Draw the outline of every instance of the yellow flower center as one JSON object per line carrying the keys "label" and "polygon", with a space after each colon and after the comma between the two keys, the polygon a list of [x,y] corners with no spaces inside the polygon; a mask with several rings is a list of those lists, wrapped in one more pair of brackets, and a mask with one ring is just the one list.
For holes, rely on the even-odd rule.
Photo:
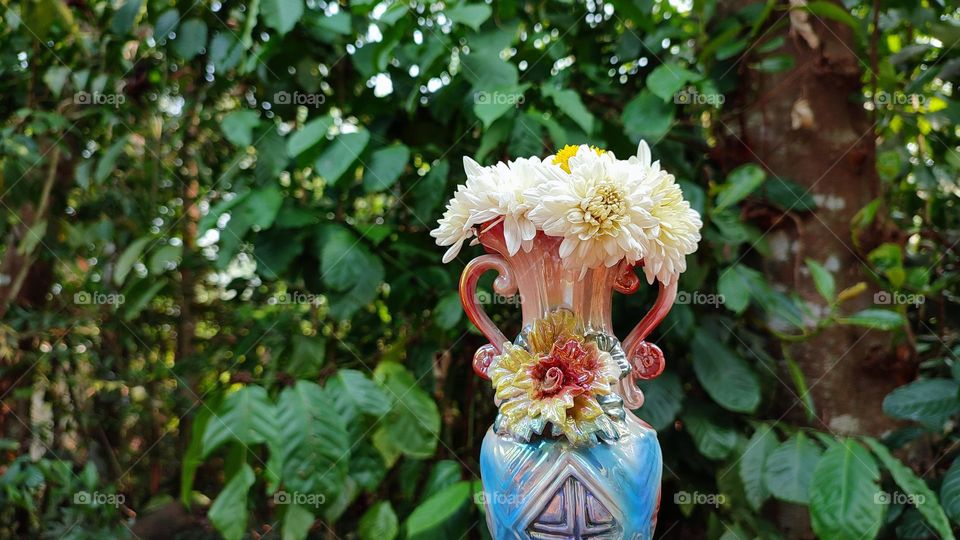
{"label": "yellow flower center", "polygon": [[[566,145],[556,153],[553,160],[553,164],[558,164],[565,172],[570,173],[569,160],[577,154],[579,147],[574,145]],[[606,151],[593,145],[592,149],[599,155],[603,155]]]}
{"label": "yellow flower center", "polygon": [[626,204],[623,192],[614,185],[604,184],[599,186],[593,196],[581,202],[580,207],[584,215],[584,221],[591,224],[597,228],[599,233],[610,233],[616,228],[617,224],[626,214]]}

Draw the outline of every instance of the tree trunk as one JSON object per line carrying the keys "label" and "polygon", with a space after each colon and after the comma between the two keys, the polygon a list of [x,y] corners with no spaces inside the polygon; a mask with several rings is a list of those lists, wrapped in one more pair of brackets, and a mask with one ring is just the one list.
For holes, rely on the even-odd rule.
{"label": "tree trunk", "polygon": [[[849,28],[833,22],[826,22],[810,14],[805,27],[802,10],[794,10],[790,27],[780,31],[787,43],[775,54],[788,54],[796,58],[795,68],[777,73],[763,73],[747,67],[748,60],[739,63],[740,81],[736,95],[728,98],[728,110],[741,111],[737,117],[723,120],[721,146],[717,153],[728,168],[750,161],[763,166],[771,175],[767,182],[778,182],[775,176],[791,179],[807,189],[818,205],[813,212],[790,211],[761,226],[773,256],[764,260],[764,270],[771,282],[785,292],[797,292],[810,306],[813,313],[826,313],[827,304],[818,294],[803,259],[811,258],[834,272],[838,291],[870,278],[870,271],[851,241],[850,222],[855,213],[880,194],[881,188],[875,169],[875,122],[861,102],[864,62],[854,52],[858,47]],[[816,418],[809,422],[810,427],[837,435],[850,434],[880,434],[894,425],[881,411],[882,400],[899,382],[889,371],[898,365],[891,352],[891,334],[838,324],[809,341],[791,345],[788,351],[803,371],[816,411]],[[781,508],[779,523],[790,538],[810,537],[806,509]],[[797,391],[783,370],[782,413],[792,423],[807,423]],[[840,308],[847,313],[874,306],[872,287]],[[769,24],[777,20],[776,10]]]}

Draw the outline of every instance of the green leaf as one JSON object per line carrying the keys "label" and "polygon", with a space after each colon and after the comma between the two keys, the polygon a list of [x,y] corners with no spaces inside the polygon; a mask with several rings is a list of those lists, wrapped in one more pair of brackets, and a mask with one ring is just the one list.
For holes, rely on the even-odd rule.
{"label": "green leaf", "polygon": [[482,91],[497,88],[510,88],[518,86],[519,80],[518,70],[512,63],[502,60],[497,54],[483,54],[479,52],[474,52],[462,57],[463,75],[473,86],[474,91]]}
{"label": "green leaf", "polygon": [[367,510],[360,519],[358,526],[358,533],[361,540],[393,540],[397,537],[399,530],[399,525],[397,517],[389,501],[381,501],[376,503]]}
{"label": "green leaf", "polygon": [[217,73],[224,73],[232,69],[237,66],[242,58],[245,49],[242,43],[233,32],[227,31],[219,32],[211,39],[209,49],[209,60],[214,66]]}
{"label": "green leaf", "polygon": [[365,167],[363,178],[364,189],[367,193],[380,192],[392,186],[403,172],[410,157],[410,152],[407,146],[400,144],[391,145],[374,151]]}
{"label": "green leaf", "polygon": [[455,484],[428,498],[412,511],[406,522],[407,540],[431,540],[441,538],[462,538],[470,527],[469,522],[470,505],[472,492],[471,483],[464,481]]}
{"label": "green leaf", "polygon": [[755,192],[758,196],[784,210],[802,212],[814,210],[818,207],[811,191],[794,181],[780,176],[775,176],[765,183]]}
{"label": "green leaf", "polygon": [[845,317],[841,317],[837,320],[841,324],[850,325],[881,330],[892,330],[902,326],[906,323],[900,314],[894,311],[875,308],[869,308]]}
{"label": "green leaf", "polygon": [[427,498],[460,481],[462,476],[459,462],[451,460],[441,460],[435,464],[423,486],[421,498]]}
{"label": "green leaf", "polygon": [[768,73],[774,73],[789,70],[795,65],[795,60],[793,56],[787,55],[779,55],[777,56],[767,57],[758,62],[750,65],[751,68]]}
{"label": "green leaf", "polygon": [[55,66],[48,69],[43,76],[43,81],[51,91],[55,97],[59,98],[71,72],[70,68],[63,66]]}
{"label": "green leaf", "polygon": [[[369,492],[375,492],[383,481],[387,473],[387,466],[382,455],[369,438],[363,433],[360,442],[356,442],[351,454],[348,469],[349,476],[359,487]],[[361,426],[357,423],[356,427],[348,430],[349,432]],[[358,438],[352,435],[353,442]],[[364,426],[364,430],[369,429]]]}
{"label": "green leaf", "polygon": [[444,198],[445,189],[450,169],[449,160],[443,159],[434,164],[425,177],[415,179],[416,184],[409,190],[408,206],[415,220],[425,227],[430,228],[429,224],[434,218],[434,211]]}
{"label": "green leaf", "polygon": [[323,14],[318,17],[308,17],[304,21],[311,33],[318,35],[321,40],[326,41],[332,40],[336,35],[345,36],[352,34],[352,22],[349,12],[344,11],[340,11],[331,15]]}
{"label": "green leaf", "polygon": [[302,505],[297,504],[293,504],[288,506],[284,514],[282,524],[282,540],[305,540],[316,518],[310,509]]}
{"label": "green leaf", "polygon": [[701,407],[690,407],[681,417],[685,427],[694,441],[697,448],[705,457],[716,460],[720,460],[726,458],[737,444],[737,432],[733,428],[720,424],[718,420]]}
{"label": "green leaf", "polygon": [[321,249],[321,277],[324,283],[340,295],[334,298],[335,302],[331,307],[331,313],[335,318],[347,319],[358,309],[370,303],[376,297],[378,289],[384,278],[384,269],[379,257],[371,253],[363,243],[348,229],[338,226],[332,226]]}
{"label": "green leaf", "polygon": [[817,17],[826,18],[845,24],[859,34],[862,34],[862,28],[859,20],[842,7],[825,0],[816,0],[803,5],[799,5],[796,9],[805,9]]}
{"label": "green leaf", "polygon": [[935,429],[940,429],[949,418],[960,411],[960,382],[950,379],[927,379],[915,381],[897,388],[885,397],[883,401],[883,412],[889,416],[900,419],[917,421]]}
{"label": "green leaf", "polygon": [[960,459],[955,459],[943,478],[940,490],[940,498],[944,505],[944,509],[947,515],[956,523],[960,524]]}
{"label": "green leaf", "polygon": [[641,139],[647,139],[654,143],[660,140],[671,128],[674,120],[675,108],[674,103],[668,103],[651,92],[645,89],[626,105],[621,116],[625,131],[632,143],[638,144]]}
{"label": "green leaf", "polygon": [[320,369],[324,364],[326,352],[326,340],[322,335],[308,336],[298,334],[293,337],[293,345],[289,363],[286,368],[288,372],[298,378],[309,379],[316,378],[319,374]]}
{"label": "green leaf", "polygon": [[634,412],[639,417],[650,424],[656,431],[662,431],[673,425],[683,405],[684,395],[683,388],[678,376],[675,372],[669,371],[654,379],[637,381],[638,385],[644,396],[644,403],[642,407]]}
{"label": "green leaf", "polygon": [[44,219],[33,223],[26,231],[16,251],[22,255],[27,255],[33,253],[38,245],[42,242],[47,230],[48,222]]}
{"label": "green leaf", "polygon": [[183,247],[183,243],[172,244],[168,243],[156,249],[151,253],[147,267],[151,275],[160,274],[175,267],[182,255]]}
{"label": "green leaf", "polygon": [[893,286],[898,288],[902,286],[906,278],[906,274],[903,265],[903,252],[900,245],[893,243],[884,243],[871,251],[867,257],[875,272],[881,272],[888,278]]}
{"label": "green leaf", "polygon": [[289,161],[289,157],[285,140],[273,125],[267,125],[266,130],[255,143],[257,158],[255,169],[255,177],[260,184],[275,183],[280,172],[285,168]]}
{"label": "green leaf", "polygon": [[198,410],[191,426],[190,441],[186,451],[181,460],[181,476],[180,501],[188,510],[192,504],[193,485],[197,468],[203,463],[203,434],[209,421],[213,414],[213,410],[219,406],[219,399],[207,399],[206,405]]}
{"label": "green leaf", "polygon": [[254,470],[244,462],[241,467],[235,472],[211,506],[207,515],[209,519],[226,540],[239,540],[243,537],[246,527],[248,513],[247,508],[247,499],[249,490],[255,480]]}
{"label": "green leaf", "polygon": [[[863,439],[872,452],[878,457],[885,468],[889,470],[895,482],[903,492],[909,495],[915,506],[942,540],[955,540],[945,511],[940,505],[937,496],[927,485],[924,480],[919,477],[910,469],[893,456],[886,447],[874,439],[868,437]],[[957,504],[957,500],[952,500],[953,504]],[[951,502],[945,497],[944,501]]]}
{"label": "green leaf", "polygon": [[161,44],[165,42],[171,32],[175,31],[181,18],[179,10],[173,8],[166,11],[162,14],[158,18],[154,26],[154,32],[153,36],[156,41]]}
{"label": "green leaf", "polygon": [[239,219],[259,229],[269,229],[275,220],[283,202],[283,194],[278,186],[272,184],[252,192],[248,198],[232,212],[232,219]]}
{"label": "green leaf", "polygon": [[297,219],[295,214],[282,210],[277,213],[276,225],[266,231],[262,231],[255,236],[253,256],[257,264],[256,270],[258,274],[267,280],[279,280],[286,274],[292,262],[301,255],[304,249],[303,235],[286,230],[277,223],[282,219],[290,218]]}
{"label": "green leaf", "polygon": [[675,95],[687,82],[698,80],[699,75],[682,67],[678,64],[672,62],[668,62],[656,67],[648,76],[646,80],[646,86],[652,93],[665,101],[674,102]]}
{"label": "green leaf", "polygon": [[488,90],[477,90],[473,96],[473,112],[483,122],[484,128],[488,128],[508,111],[517,107],[524,102],[524,93],[530,84],[492,88]]}
{"label": "green leaf", "polygon": [[342,418],[330,413],[336,409],[333,399],[316,383],[300,380],[295,386],[286,388],[280,395],[277,406],[278,412],[277,420],[280,426],[279,438],[282,455],[282,477],[285,490],[299,496],[312,496],[323,505],[332,504],[338,497],[347,475],[347,467],[351,451],[348,434]]}
{"label": "green leaf", "polygon": [[452,22],[468,26],[475,31],[479,31],[480,26],[489,18],[492,13],[492,9],[488,5],[480,3],[474,4],[463,3],[454,7],[446,9],[444,13]]}
{"label": "green leaf", "polygon": [[221,129],[226,139],[234,145],[242,148],[251,145],[253,142],[252,132],[259,124],[259,116],[257,112],[252,110],[237,110],[231,112],[224,116],[220,123]]}
{"label": "green leaf", "polygon": [[764,482],[768,491],[777,499],[798,504],[807,504],[809,500],[811,479],[815,468],[821,457],[821,450],[803,432],[799,432],[779,446],[769,454],[765,463],[764,474]]}
{"label": "green leaf", "polygon": [[130,288],[123,305],[123,317],[125,321],[129,321],[134,320],[156,295],[162,289],[166,286],[167,282],[165,279],[159,279],[153,280],[145,279],[139,281],[134,287]]}
{"label": "green leaf", "polygon": [[716,204],[713,211],[718,212],[730,206],[739,202],[763,184],[766,178],[766,173],[761,167],[753,163],[747,163],[736,168],[729,174],[716,199]]}
{"label": "green leaf", "polygon": [[346,400],[358,411],[374,417],[379,418],[390,412],[392,405],[392,401],[383,388],[359,371],[350,369],[340,369],[336,376],[342,384],[345,391],[342,399]]}
{"label": "green leaf", "polygon": [[742,313],[749,305],[750,295],[750,280],[747,274],[741,271],[741,265],[737,264],[720,271],[717,287],[718,293],[723,296],[723,303],[726,308],[738,314]]}
{"label": "green leaf", "polygon": [[152,237],[146,236],[136,240],[125,249],[118,259],[114,271],[114,283],[119,286],[123,285],[134,264],[140,259],[141,254]]}
{"label": "green leaf", "polygon": [[739,474],[743,484],[744,492],[747,502],[754,510],[759,511],[765,501],[769,498],[770,494],[763,477],[768,457],[778,446],[779,442],[771,426],[764,424],[758,427],[749,441],[738,463]]}
{"label": "green leaf", "polygon": [[356,228],[366,240],[370,242],[375,246],[379,246],[383,241],[391,235],[394,231],[393,227],[387,225],[373,223],[375,224],[358,224]]}
{"label": "green leaf", "polygon": [[876,157],[876,170],[881,179],[889,182],[896,179],[902,168],[902,166],[899,152],[894,150],[879,152]]}
{"label": "green leaf", "polygon": [[127,0],[114,14],[111,20],[110,27],[112,34],[125,35],[130,32],[142,6],[142,0]]}
{"label": "green leaf", "polygon": [[322,279],[327,285],[336,290],[345,290],[353,286],[363,271],[362,265],[368,262],[368,254],[364,245],[348,228],[337,225],[331,228],[322,247],[321,260]]}
{"label": "green leaf", "polygon": [[272,440],[278,436],[276,421],[276,410],[265,389],[259,386],[245,386],[227,396],[208,423],[203,436],[203,458],[207,457],[226,441],[236,441],[248,447]]}
{"label": "green leaf", "polygon": [[699,332],[695,334],[692,346],[693,366],[698,379],[703,387],[713,400],[726,409],[735,412],[753,413],[760,402],[760,385],[757,376],[747,363],[727,347],[704,332]]}
{"label": "green leaf", "polygon": [[177,36],[173,41],[171,45],[175,54],[182,59],[188,61],[192,59],[206,46],[208,30],[204,21],[196,18],[192,18],[182,23],[177,32]]}
{"label": "green leaf", "polygon": [[833,276],[824,266],[810,258],[806,258],[805,263],[809,270],[814,281],[815,286],[820,295],[829,303],[833,303],[836,297],[835,282]]}
{"label": "green leaf", "polygon": [[414,458],[430,458],[435,453],[440,429],[440,415],[435,402],[425,391],[418,386],[414,377],[406,368],[396,362],[384,361],[377,365],[374,375],[392,401],[391,411],[378,430],[381,440],[394,450]]}
{"label": "green leaf", "polygon": [[304,11],[304,7],[303,0],[263,0],[262,9],[261,13],[265,24],[269,27],[275,29],[280,35],[284,35],[293,28],[303,15]]}
{"label": "green leaf", "polygon": [[101,184],[114,172],[117,159],[123,152],[126,142],[126,137],[121,137],[108,148],[98,162],[94,174],[94,179],[96,183]]}
{"label": "green leaf", "polygon": [[444,330],[449,330],[453,328],[458,324],[462,317],[463,309],[460,299],[459,294],[455,292],[451,292],[442,297],[434,310],[434,319],[438,327]]}
{"label": "green leaf", "polygon": [[364,128],[357,131],[358,132],[342,134],[335,138],[317,160],[315,164],[318,173],[330,184],[336,184],[340,178],[360,156],[369,141],[370,135]]}
{"label": "green leaf", "polygon": [[595,118],[586,107],[583,103],[578,93],[571,89],[561,89],[548,85],[542,87],[541,91],[544,96],[550,98],[556,107],[575,122],[587,134],[593,133]]}
{"label": "green leaf", "polygon": [[745,39],[741,39],[719,46],[716,50],[716,58],[722,61],[734,57],[740,53],[749,45],[749,41]]}
{"label": "green leaf", "polygon": [[850,438],[838,444],[830,446],[815,467],[810,484],[810,512],[812,528],[819,538],[843,540],[860,540],[876,538],[882,524],[885,506],[877,501],[880,475],[875,460],[860,444]]}
{"label": "green leaf", "polygon": [[291,134],[287,141],[287,151],[290,156],[296,158],[307,151],[317,147],[323,142],[329,129],[334,123],[333,118],[329,116],[323,116],[314,119],[304,125],[302,129]]}
{"label": "green leaf", "polygon": [[760,54],[764,54],[772,52],[778,49],[783,46],[786,40],[784,36],[780,35],[782,36],[777,36],[770,39],[764,43],[756,47],[756,51]]}

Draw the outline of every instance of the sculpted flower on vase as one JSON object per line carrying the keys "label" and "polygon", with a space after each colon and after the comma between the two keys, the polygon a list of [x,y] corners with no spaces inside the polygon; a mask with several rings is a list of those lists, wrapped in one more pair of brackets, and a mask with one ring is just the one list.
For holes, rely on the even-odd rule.
{"label": "sculpted flower on vase", "polygon": [[501,419],[500,427],[522,440],[529,440],[533,434],[542,434],[547,425],[552,426],[551,433],[558,436],[562,434],[573,443],[585,442],[596,432],[609,430],[611,421],[598,401],[598,396],[612,395],[614,385],[620,377],[620,368],[608,352],[600,350],[596,343],[585,338],[574,314],[568,310],[558,310],[537,321],[526,336],[526,347],[506,343],[502,354],[493,360],[490,370],[490,375],[500,406]]}

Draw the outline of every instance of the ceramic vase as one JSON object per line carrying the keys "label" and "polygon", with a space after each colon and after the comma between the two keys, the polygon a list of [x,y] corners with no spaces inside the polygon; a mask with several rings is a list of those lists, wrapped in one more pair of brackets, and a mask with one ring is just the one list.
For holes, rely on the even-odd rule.
{"label": "ceramic vase", "polygon": [[[642,285],[632,265],[623,262],[610,268],[600,267],[583,272],[566,269],[559,254],[561,239],[538,233],[531,250],[508,255],[501,223],[482,226],[478,239],[488,253],[467,263],[460,282],[460,295],[468,318],[490,341],[475,353],[473,368],[480,377],[494,380],[500,413],[483,440],[480,459],[487,524],[493,539],[620,539],[647,540],[653,537],[660,497],[662,458],[656,432],[630,412],[642,405],[643,397],[635,382],[658,376],[665,366],[662,351],[644,339],[663,320],[675,300],[676,284],[660,284],[656,303],[622,342],[613,333],[611,311],[614,292],[632,294]],[[509,340],[485,313],[477,295],[478,278],[489,269],[498,273],[493,290],[504,297],[519,294],[523,331]],[[614,376],[598,375],[601,365],[613,366]],[[568,329],[558,331],[561,319]],[[597,388],[594,394],[582,388]]]}

